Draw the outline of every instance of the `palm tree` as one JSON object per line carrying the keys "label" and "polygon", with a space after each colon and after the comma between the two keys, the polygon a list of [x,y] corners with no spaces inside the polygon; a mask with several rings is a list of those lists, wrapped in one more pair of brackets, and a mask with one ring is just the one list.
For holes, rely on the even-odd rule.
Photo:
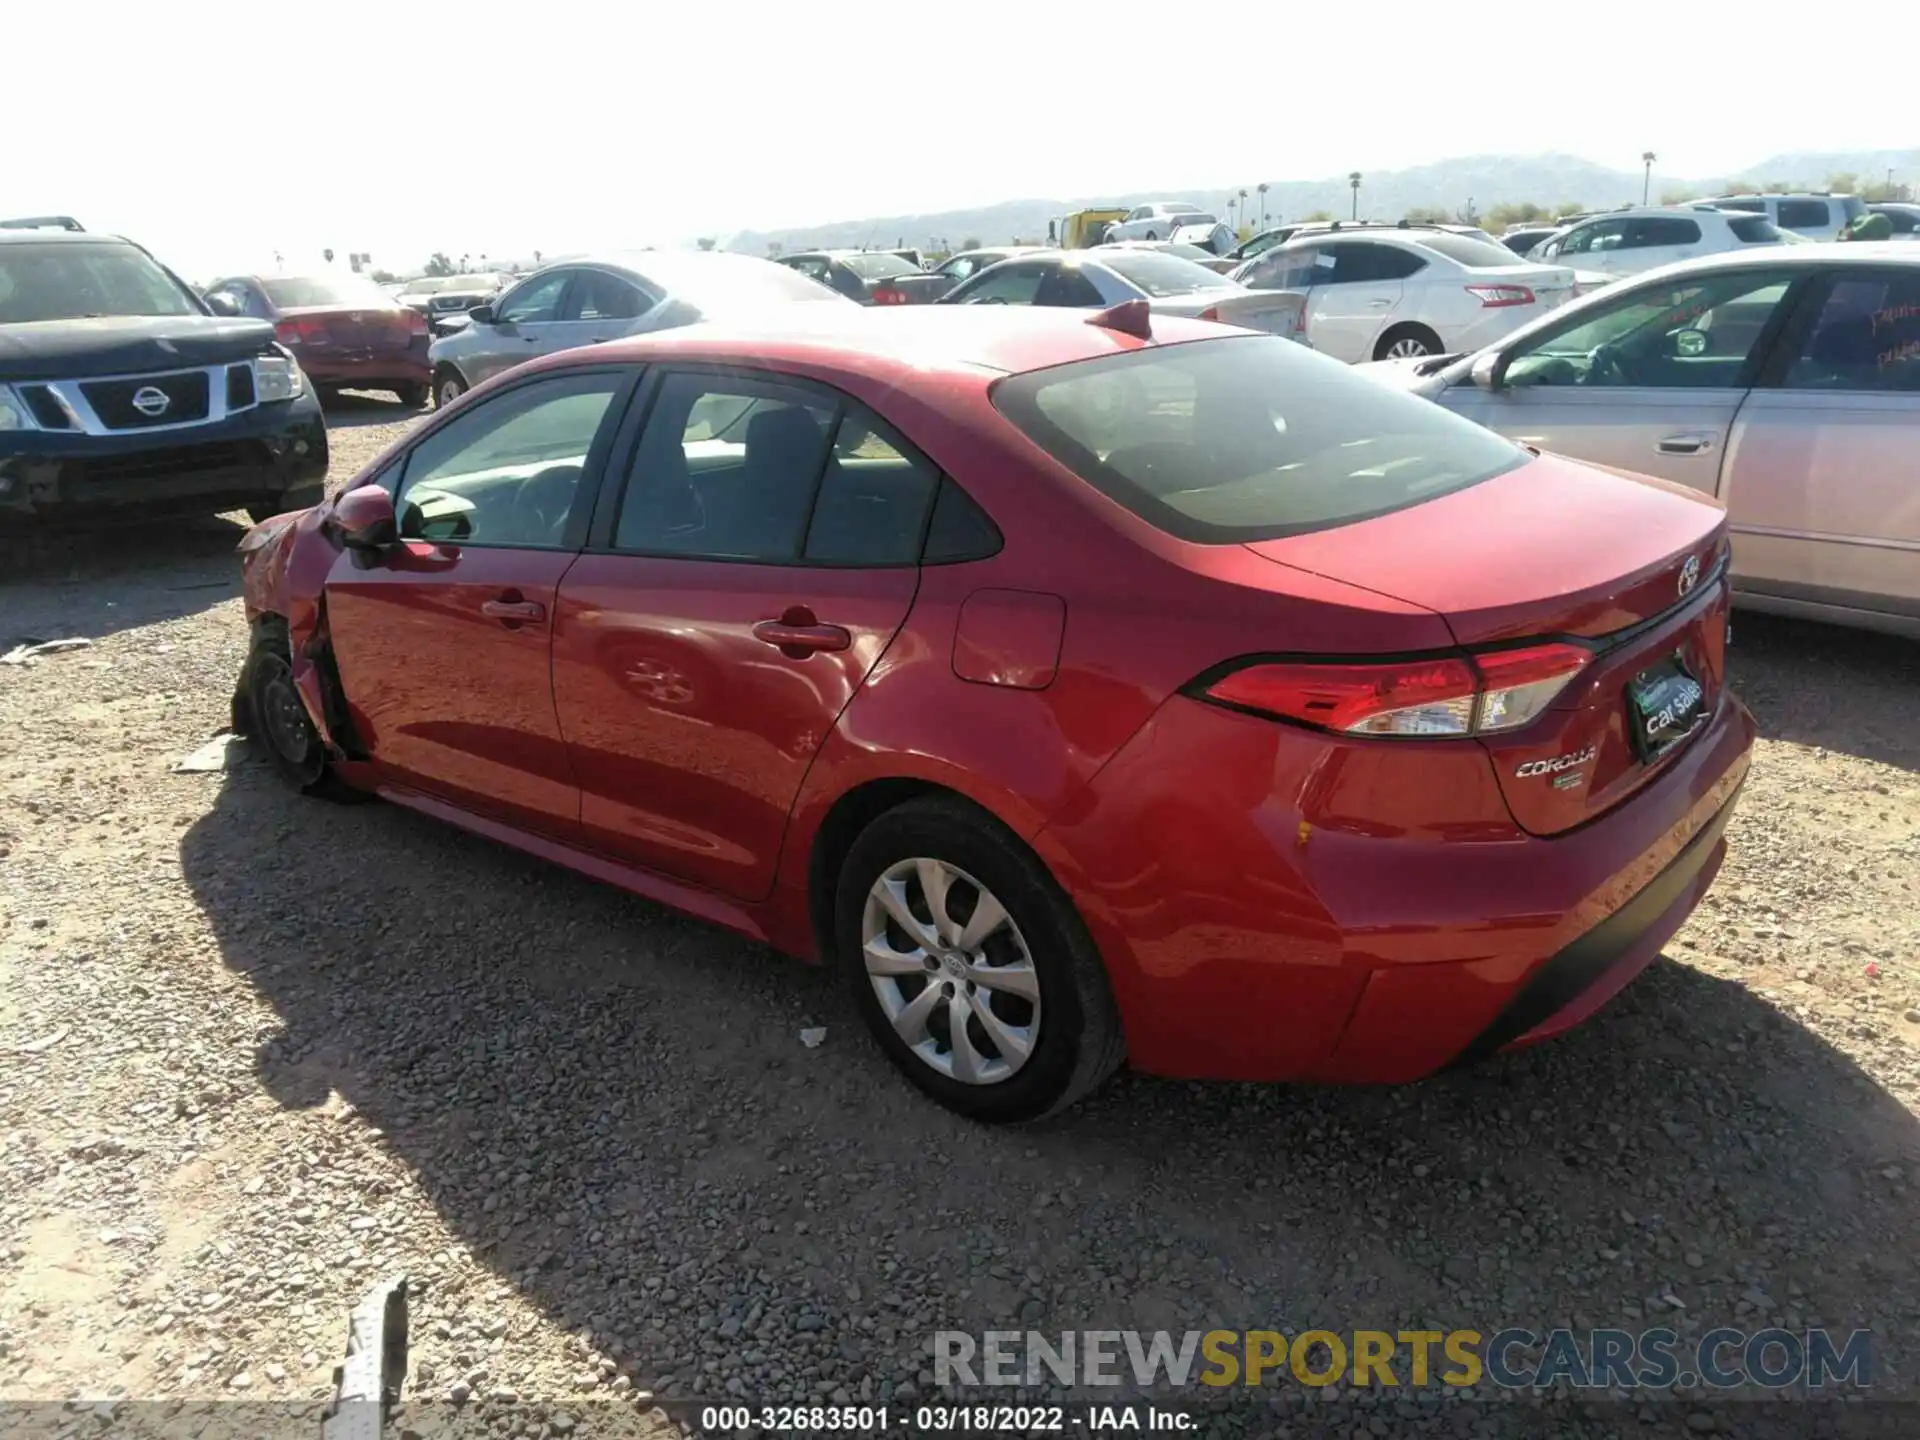
{"label": "palm tree", "polygon": [[1265,230],[1267,218],[1266,197],[1269,187],[1268,182],[1261,182],[1255,187],[1260,198],[1259,221],[1260,229]]}

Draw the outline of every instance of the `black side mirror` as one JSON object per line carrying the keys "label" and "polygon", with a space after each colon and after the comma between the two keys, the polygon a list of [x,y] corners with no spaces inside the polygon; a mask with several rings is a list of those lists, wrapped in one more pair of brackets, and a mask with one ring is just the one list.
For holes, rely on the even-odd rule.
{"label": "black side mirror", "polygon": [[467,314],[475,324],[488,325],[496,323],[494,309],[490,303],[468,308]]}
{"label": "black side mirror", "polygon": [[239,317],[243,312],[229,294],[217,293],[203,297],[205,305],[215,315],[230,318]]}

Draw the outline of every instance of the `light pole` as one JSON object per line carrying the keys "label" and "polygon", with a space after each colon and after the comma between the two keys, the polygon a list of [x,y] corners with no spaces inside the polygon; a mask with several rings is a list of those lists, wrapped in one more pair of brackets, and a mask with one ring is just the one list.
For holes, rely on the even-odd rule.
{"label": "light pole", "polygon": [[1267,216],[1266,197],[1269,186],[1268,182],[1260,182],[1256,187],[1260,202],[1259,219],[1259,228],[1263,231],[1266,227]]}
{"label": "light pole", "polygon": [[1357,222],[1357,215],[1358,195],[1362,180],[1361,172],[1355,171],[1349,173],[1348,179],[1352,193],[1352,199],[1351,218]]}
{"label": "light pole", "polygon": [[1656,154],[1651,151],[1645,151],[1641,156],[1644,168],[1643,179],[1643,206],[1648,203],[1650,192],[1650,178],[1651,166],[1657,158]]}

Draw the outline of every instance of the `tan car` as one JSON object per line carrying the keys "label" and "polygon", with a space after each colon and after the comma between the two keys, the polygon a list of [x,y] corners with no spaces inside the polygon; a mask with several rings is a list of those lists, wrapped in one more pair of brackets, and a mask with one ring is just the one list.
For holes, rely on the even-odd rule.
{"label": "tan car", "polygon": [[1730,511],[1736,603],[1757,609],[1920,637],[1920,249],[1902,244],[1828,243],[1717,255],[1663,267],[1568,305],[1475,354],[1358,366],[1376,379],[1404,386],[1515,440],[1611,468],[1678,482],[1718,497]]}

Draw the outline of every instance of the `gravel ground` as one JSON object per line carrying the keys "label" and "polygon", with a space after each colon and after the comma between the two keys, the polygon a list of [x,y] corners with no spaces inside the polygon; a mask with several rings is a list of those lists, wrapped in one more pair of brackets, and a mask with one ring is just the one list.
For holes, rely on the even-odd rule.
{"label": "gravel ground", "polygon": [[[15,637],[87,636],[93,646],[0,671],[0,1391],[15,1400],[102,1397],[313,1399],[327,1394],[349,1304],[386,1273],[416,1278],[412,1393],[484,1416],[549,1435],[616,1402],[634,1434],[665,1426],[648,1393],[840,1402],[927,1397],[927,1338],[934,1329],[1675,1327],[1872,1327],[1880,1393],[1914,1397],[1920,1215],[1920,650],[1906,643],[1745,616],[1736,625],[1734,677],[1765,733],[1717,887],[1663,960],[1589,1026],[1560,1042],[1408,1088],[1349,1090],[1184,1085],[1125,1075],[1076,1112],[1040,1129],[981,1131],[920,1101],[869,1045],[831,976],[396,808],[299,802],[252,761],[221,774],[173,775],[168,766],[218,732],[245,643],[230,518],[15,549],[0,558],[0,651]],[[1260,1433],[1432,1433],[1541,1434],[1530,1406],[1331,1395],[1309,1410],[1298,1386],[1231,1424]],[[1747,1432],[1751,1416],[1688,1393],[1653,1397],[1559,1433]],[[333,418],[336,480],[400,431],[392,406],[350,399]]]}

